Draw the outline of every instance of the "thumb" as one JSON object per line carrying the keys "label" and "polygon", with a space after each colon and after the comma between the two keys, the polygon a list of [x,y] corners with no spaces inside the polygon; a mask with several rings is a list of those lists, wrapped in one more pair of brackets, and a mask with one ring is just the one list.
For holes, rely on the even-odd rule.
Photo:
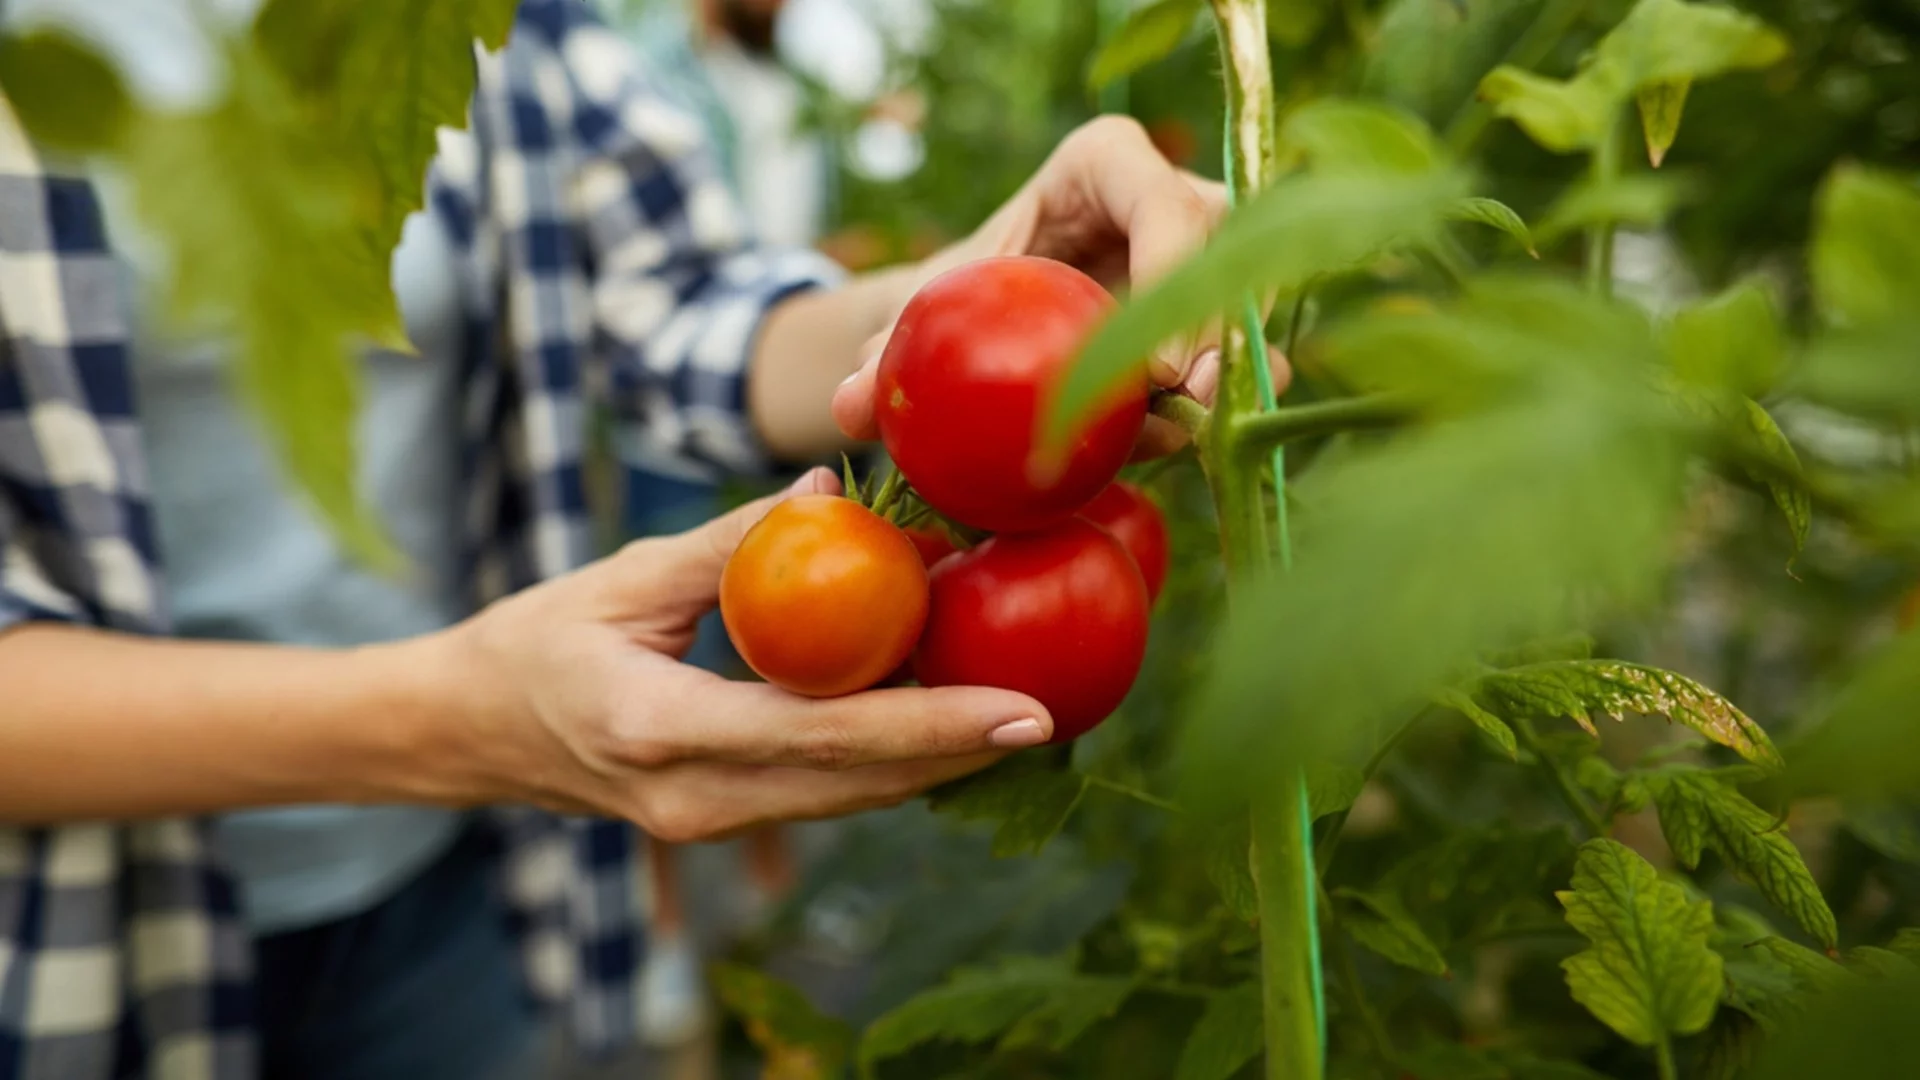
{"label": "thumb", "polygon": [[622,610],[615,617],[633,618],[639,605],[646,615],[675,615],[691,610],[697,616],[711,609],[717,601],[722,570],[749,530],[783,500],[803,494],[840,494],[841,482],[828,468],[814,467],[778,493],[757,499],[682,533],[632,542],[605,561],[607,580],[602,583],[604,597]]}

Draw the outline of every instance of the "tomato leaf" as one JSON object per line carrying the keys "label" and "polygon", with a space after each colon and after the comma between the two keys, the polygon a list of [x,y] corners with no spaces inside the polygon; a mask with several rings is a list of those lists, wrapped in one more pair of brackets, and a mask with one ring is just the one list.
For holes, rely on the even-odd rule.
{"label": "tomato leaf", "polygon": [[1785,366],[1786,346],[1776,306],[1767,289],[1757,279],[1748,278],[1713,296],[1691,303],[1675,312],[1664,326],[1663,345],[1675,374],[1691,385],[1714,391],[1755,396],[1773,388]]}
{"label": "tomato leaf", "polygon": [[1920,1044],[1912,1036],[1914,1016],[1920,1015],[1920,978],[1909,976],[1875,980],[1854,980],[1810,996],[1803,1011],[1766,1041],[1756,1053],[1754,1069],[1743,1075],[1743,1080],[1803,1080],[1814,1077],[1902,1078],[1920,1075]]}
{"label": "tomato leaf", "polygon": [[1596,184],[1591,181],[1580,181],[1561,196],[1536,226],[1535,235],[1542,246],[1549,246],[1560,239],[1594,224],[1609,223],[1646,227],[1658,226],[1689,193],[1688,187],[1680,178],[1670,175],[1635,174]]}
{"label": "tomato leaf", "polygon": [[1913,724],[1913,702],[1920,699],[1920,632],[1907,632],[1883,648],[1848,680],[1818,725],[1793,745],[1787,776],[1793,790],[1801,794],[1841,793],[1853,798],[1907,796],[1920,788],[1920,725]]}
{"label": "tomato leaf", "polygon": [[1334,898],[1350,901],[1350,906],[1339,915],[1339,924],[1360,944],[1396,964],[1431,975],[1446,975],[1448,964],[1438,948],[1391,895],[1343,887],[1333,891]]}
{"label": "tomato leaf", "polygon": [[98,152],[119,146],[134,110],[118,72],[95,52],[59,31],[33,30],[23,34],[0,36],[0,90],[23,128],[36,141],[53,149],[71,152]]}
{"label": "tomato leaf", "polygon": [[1200,1018],[1184,1045],[1172,1080],[1230,1080],[1244,1066],[1260,1054],[1264,1046],[1261,987],[1257,981],[1250,981],[1210,996]]}
{"label": "tomato leaf", "polygon": [[1459,713],[1468,719],[1512,760],[1517,760],[1518,749],[1516,735],[1510,726],[1474,701],[1470,694],[1457,688],[1447,687],[1436,691],[1434,697],[1437,704]]}
{"label": "tomato leaf", "polygon": [[941,786],[929,794],[929,804],[936,812],[949,813],[964,820],[990,821],[997,825],[992,850],[996,856],[1007,857],[1038,852],[1062,829],[1089,785],[1084,775],[1050,761],[1049,754],[1016,754],[987,769]]}
{"label": "tomato leaf", "polygon": [[1169,55],[1186,40],[1203,6],[1202,0],[1156,0],[1146,6],[1137,9],[1093,57],[1087,75],[1088,89],[1096,91]]}
{"label": "tomato leaf", "polygon": [[1214,317],[1248,292],[1292,291],[1319,274],[1354,269],[1392,244],[1431,234],[1446,206],[1461,193],[1459,178],[1446,174],[1411,177],[1309,174],[1280,182],[1232,213],[1206,249],[1130,301],[1103,324],[1084,348],[1048,408],[1047,435],[1058,445],[1065,442],[1082,416],[1129,373],[1138,372],[1155,346]]}
{"label": "tomato leaf", "polygon": [[1843,805],[1843,820],[1848,831],[1868,846],[1886,857],[1920,866],[1920,808],[1906,800],[1875,800],[1849,799]]}
{"label": "tomato leaf", "polygon": [[1690,80],[1683,78],[1648,82],[1636,92],[1636,102],[1641,118],[1650,164],[1657,169],[1663,162],[1666,154],[1676,138],[1684,105],[1690,85]]}
{"label": "tomato leaf", "polygon": [[1767,68],[1788,54],[1787,40],[1759,19],[1729,7],[1679,0],[1639,0],[1624,20],[1601,40],[1596,66],[1617,64],[1624,73],[1624,84],[1634,91],[1652,84],[1709,78],[1737,70]]}
{"label": "tomato leaf", "polygon": [[1592,946],[1562,962],[1573,996],[1600,1020],[1629,1041],[1649,1047],[1705,1028],[1714,1015],[1722,987],[1722,958],[1707,945],[1713,927],[1712,906],[1705,901],[1692,901],[1681,887],[1660,880],[1654,868],[1632,850],[1614,841],[1599,838],[1581,845],[1571,889],[1557,894],[1566,910],[1566,921],[1590,941]]}
{"label": "tomato leaf", "polygon": [[1700,769],[1676,769],[1650,774],[1648,780],[1658,809],[1662,830],[1677,859],[1689,869],[1697,868],[1704,849],[1716,850],[1743,878],[1753,883],[1771,903],[1792,918],[1811,936],[1829,949],[1835,946],[1838,932],[1835,918],[1799,852],[1781,832],[1780,823],[1733,788]]}
{"label": "tomato leaf", "polygon": [[[1816,197],[1814,231],[1810,259],[1814,298],[1823,317],[1833,325],[1858,327],[1908,318],[1920,307],[1920,188],[1907,178],[1857,165],[1840,165],[1831,172]],[[1900,336],[1908,351],[1897,354],[1903,359],[1910,357],[1912,336]],[[1910,373],[1917,365],[1903,363],[1898,365]]]}
{"label": "tomato leaf", "polygon": [[1504,65],[1491,71],[1479,84],[1478,96],[1492,106],[1496,115],[1516,122],[1538,145],[1558,153],[1571,153],[1591,149],[1610,128],[1612,115],[1624,90],[1613,75],[1556,80]]}
{"label": "tomato leaf", "polygon": [[1375,174],[1421,175],[1441,165],[1441,154],[1429,128],[1415,116],[1381,103],[1339,98],[1320,98],[1301,106],[1288,116],[1279,132],[1279,154],[1283,162],[1304,161],[1316,172],[1357,172]]}
{"label": "tomato leaf", "polygon": [[1590,733],[1597,735],[1590,713],[1601,712],[1621,722],[1627,713],[1663,717],[1692,729],[1769,771],[1780,768],[1784,762],[1763,729],[1725,698],[1693,680],[1673,672],[1618,660],[1571,660],[1540,663],[1488,673],[1477,680],[1472,689],[1498,714],[1533,717],[1563,717],[1573,719]]}
{"label": "tomato leaf", "polygon": [[872,1077],[879,1062],[932,1041],[978,1043],[1001,1037],[1007,1047],[1045,1046],[1063,1050],[1094,1024],[1117,1011],[1134,987],[1132,980],[1079,974],[1063,960],[1014,956],[991,967],[963,969],[942,985],[917,995],[872,1021],[860,1041],[858,1056],[862,1075]]}
{"label": "tomato leaf", "polygon": [[1749,475],[1764,485],[1789,528],[1794,559],[1804,550],[1811,529],[1812,509],[1810,494],[1803,485],[1780,477],[1801,475],[1801,464],[1796,451],[1771,414],[1756,401],[1744,398],[1742,412],[1746,420],[1752,440],[1758,451],[1780,467],[1760,476],[1749,469]]}
{"label": "tomato leaf", "polygon": [[1468,197],[1454,201],[1445,214],[1451,220],[1481,223],[1499,230],[1513,239],[1532,257],[1539,258],[1530,230],[1517,212],[1498,200],[1482,197]]}
{"label": "tomato leaf", "polygon": [[754,968],[723,961],[708,970],[721,1005],[741,1020],[749,1037],[766,1059],[765,1075],[783,1080],[829,1080],[840,1075],[849,1061],[854,1043],[854,1032],[845,1022],[821,1013],[797,988]]}
{"label": "tomato leaf", "polygon": [[1311,820],[1349,809],[1358,798],[1365,784],[1365,778],[1359,770],[1350,766],[1328,762],[1309,767],[1306,771],[1306,778],[1309,816]]}
{"label": "tomato leaf", "polygon": [[1798,982],[1814,990],[1827,990],[1839,986],[1847,977],[1846,969],[1833,959],[1790,940],[1775,936],[1762,939],[1752,946],[1761,950],[1791,973]]}
{"label": "tomato leaf", "polygon": [[1202,843],[1205,872],[1220,894],[1223,902],[1235,916],[1248,923],[1256,923],[1258,916],[1258,897],[1249,862],[1251,837],[1250,823],[1245,813],[1236,813],[1223,818],[1206,829]]}

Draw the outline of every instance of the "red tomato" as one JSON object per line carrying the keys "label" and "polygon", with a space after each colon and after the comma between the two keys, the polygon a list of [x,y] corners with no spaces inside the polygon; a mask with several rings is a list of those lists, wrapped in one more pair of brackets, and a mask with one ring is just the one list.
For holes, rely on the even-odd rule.
{"label": "red tomato", "polygon": [[929,569],[946,556],[955,552],[958,548],[951,537],[943,530],[933,526],[917,527],[907,527],[903,530],[918,552],[924,565]]}
{"label": "red tomato", "polygon": [[1080,511],[1080,516],[1105,529],[1121,542],[1138,565],[1146,582],[1150,602],[1157,599],[1164,581],[1169,562],[1169,535],[1163,516],[1158,508],[1138,487],[1117,480]]}
{"label": "red tomato", "polygon": [[889,340],[878,369],[875,408],[881,439],[894,462],[926,502],[955,521],[994,532],[1028,531],[1064,520],[1099,493],[1127,461],[1147,413],[1146,373],[1099,405],[1062,461],[1037,462],[1035,452],[1042,413],[1082,341],[1113,306],[1112,298],[1097,282],[1063,263],[1034,256],[989,258],[961,266],[934,279],[911,298]]}
{"label": "red tomato", "polygon": [[1074,739],[1096,726],[1121,703],[1138,673],[1146,649],[1149,603],[1143,577],[1124,547],[1108,533],[1084,519],[1072,518],[1043,532],[999,535],[940,562],[931,575],[932,605],[915,659],[915,674],[924,686],[985,685],[1023,692],[1042,702],[1055,721],[1054,743]]}
{"label": "red tomato", "polygon": [[793,692],[815,697],[839,696],[874,686],[910,657],[928,613],[928,576],[913,543],[898,528],[849,498],[806,494],[783,501],[750,529],[722,572],[719,602],[725,627],[740,656],[764,679]]}

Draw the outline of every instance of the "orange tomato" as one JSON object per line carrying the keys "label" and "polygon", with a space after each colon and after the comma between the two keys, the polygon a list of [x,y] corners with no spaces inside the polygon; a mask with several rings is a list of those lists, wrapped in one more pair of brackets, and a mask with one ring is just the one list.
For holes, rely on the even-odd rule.
{"label": "orange tomato", "polygon": [[720,608],[729,635],[741,657],[767,681],[795,693],[815,697],[839,696],[872,687],[897,669],[914,651],[928,612],[928,574],[912,541],[898,528],[849,498],[808,494],[783,501],[751,528],[725,566],[720,583]]}

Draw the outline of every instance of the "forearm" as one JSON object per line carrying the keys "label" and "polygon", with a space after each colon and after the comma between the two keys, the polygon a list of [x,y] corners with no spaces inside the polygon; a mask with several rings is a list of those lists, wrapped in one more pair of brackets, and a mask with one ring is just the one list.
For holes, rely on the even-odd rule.
{"label": "forearm", "polygon": [[272,646],[159,640],[51,624],[27,624],[0,634],[0,822],[31,823],[196,814],[254,806],[311,802],[463,802],[472,794],[435,751],[446,738],[450,699],[429,640],[352,650],[320,650]]}
{"label": "forearm", "polygon": [[751,362],[747,399],[756,431],[775,454],[791,460],[809,460],[845,448],[849,442],[833,422],[829,406],[835,388],[861,365],[863,345],[886,328],[922,278],[922,267],[910,264],[864,275],[837,289],[800,293],[775,307],[762,326]]}

